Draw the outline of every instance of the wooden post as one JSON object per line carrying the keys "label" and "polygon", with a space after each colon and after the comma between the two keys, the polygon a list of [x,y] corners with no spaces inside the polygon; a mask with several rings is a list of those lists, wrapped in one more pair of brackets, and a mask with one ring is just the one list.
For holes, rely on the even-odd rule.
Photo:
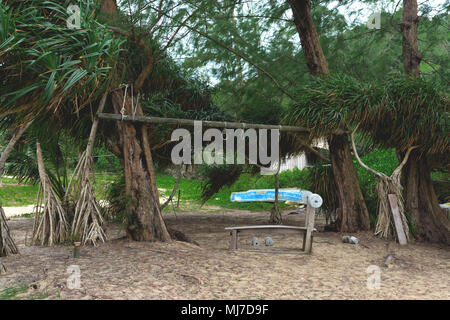
{"label": "wooden post", "polygon": [[230,250],[234,250],[238,248],[237,245],[237,230],[232,230],[230,233]]}
{"label": "wooden post", "polygon": [[405,233],[403,227],[402,222],[399,211],[398,204],[398,200],[396,195],[394,194],[388,194],[388,198],[392,213],[394,220],[394,222],[398,239],[400,245],[406,245],[407,241]]}
{"label": "wooden post", "polygon": [[79,258],[80,256],[80,248],[81,242],[74,242],[74,246],[73,255],[74,258]]}
{"label": "wooden post", "polygon": [[304,239],[304,251],[307,253],[311,253],[312,249],[312,235],[314,228],[315,212],[315,208],[312,207],[308,201],[306,208],[306,226],[307,230],[306,232],[306,236]]}
{"label": "wooden post", "polygon": [[303,233],[303,238],[302,251],[305,251],[306,241],[306,232]]}

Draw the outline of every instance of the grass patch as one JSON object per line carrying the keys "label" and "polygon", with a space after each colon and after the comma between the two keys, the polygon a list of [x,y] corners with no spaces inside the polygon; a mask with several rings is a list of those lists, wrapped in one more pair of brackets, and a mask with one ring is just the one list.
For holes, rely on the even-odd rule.
{"label": "grass patch", "polygon": [[27,300],[43,300],[47,298],[48,298],[49,294],[46,292],[42,292],[44,293],[39,293],[35,295],[33,295],[27,298]]}
{"label": "grass patch", "polygon": [[36,185],[5,185],[2,187],[0,187],[0,200],[2,206],[25,206],[30,205],[35,203],[38,190],[39,187],[37,183]]}
{"label": "grass patch", "polygon": [[18,285],[7,288],[1,291],[0,292],[0,300],[39,300],[46,299],[49,295],[47,292],[39,293],[30,296],[18,297],[17,296],[24,293],[28,292],[29,288],[29,286],[25,284],[18,284]]}
{"label": "grass patch", "polygon": [[33,217],[33,213],[22,213],[24,214],[12,215],[11,218],[18,218],[20,217],[25,218],[29,218]]}
{"label": "grass patch", "polygon": [[20,299],[16,296],[19,294],[24,293],[28,291],[28,286],[25,284],[21,284],[19,285],[7,288],[1,291],[0,292],[0,300],[15,300]]}
{"label": "grass patch", "polygon": [[[181,179],[179,184],[179,188],[181,191],[181,196],[180,201],[190,201],[199,202],[201,195],[201,188],[202,182],[198,180]],[[166,197],[169,197],[176,182],[177,178],[164,174],[158,173],[156,178],[157,182],[158,189],[165,189],[164,191],[160,191],[160,194]],[[174,197],[174,200],[177,199],[177,193]]]}
{"label": "grass patch", "polygon": [[[35,204],[37,194],[39,187],[39,182],[34,185],[30,184],[19,184],[18,181],[12,178],[2,178],[3,187],[0,187],[0,200],[2,206],[25,206]],[[115,174],[101,173],[95,175],[95,184],[93,184],[95,194],[98,199],[105,199],[106,195],[105,192],[108,185],[114,180]]]}

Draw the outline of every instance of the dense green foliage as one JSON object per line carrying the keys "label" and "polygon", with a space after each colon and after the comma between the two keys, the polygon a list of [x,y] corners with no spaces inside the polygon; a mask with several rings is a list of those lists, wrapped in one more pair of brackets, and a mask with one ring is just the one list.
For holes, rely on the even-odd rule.
{"label": "dense green foliage", "polygon": [[82,9],[81,22],[82,29],[68,29],[65,21],[70,17],[66,10],[70,2],[29,0],[30,1],[3,1],[0,5],[0,58],[2,62],[0,69],[0,76],[3,82],[0,91],[0,95],[2,123],[15,119],[19,122],[38,118],[42,121],[51,121],[53,129],[64,125],[68,116],[77,113],[96,99],[106,88],[111,77],[111,71],[117,61],[122,41],[113,37],[111,33],[94,19],[96,9],[91,0],[81,1],[80,5]]}

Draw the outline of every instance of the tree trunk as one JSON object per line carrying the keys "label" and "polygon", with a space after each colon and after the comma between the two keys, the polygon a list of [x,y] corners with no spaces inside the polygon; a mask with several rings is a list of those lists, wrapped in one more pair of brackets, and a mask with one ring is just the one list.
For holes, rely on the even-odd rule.
{"label": "tree trunk", "polygon": [[280,165],[281,161],[279,158],[278,163],[278,167],[277,172],[275,175],[275,186],[274,205],[272,209],[271,209],[269,222],[275,224],[282,224],[282,218],[281,213],[278,206],[279,202],[279,177]]}
{"label": "tree trunk", "polygon": [[[439,205],[435,191],[431,181],[430,173],[431,171],[427,161],[426,156],[421,154],[416,150],[411,153],[409,160],[402,171],[405,203],[406,209],[414,221],[417,231],[416,237],[420,239],[435,242],[440,242],[450,244],[450,224]],[[421,59],[418,49],[417,27],[418,28],[417,0],[403,0],[403,7],[402,23],[403,49],[403,61],[405,73],[420,77],[420,63]]]}
{"label": "tree trunk", "polygon": [[2,185],[1,180],[2,175],[3,175],[6,163],[6,162],[14,147],[23,134],[28,128],[31,125],[32,121],[29,122],[25,124],[24,124],[17,129],[13,134],[13,135],[8,144],[2,153],[0,159],[0,186]]}
{"label": "tree trunk", "polygon": [[[337,228],[343,232],[354,232],[358,230],[368,230],[370,226],[370,222],[367,208],[363,198],[358,179],[357,173],[353,163],[352,156],[350,151],[348,134],[333,134],[329,140],[330,156],[339,202],[339,214]],[[288,0],[292,9],[295,24],[300,37],[302,47],[308,68],[310,73],[315,76],[329,74],[328,65],[321,46],[318,34],[315,28],[310,11],[310,0]]]}
{"label": "tree trunk", "polygon": [[348,134],[334,134],[329,142],[330,155],[334,178],[337,189],[339,208],[339,212],[336,224],[340,232],[355,232],[359,230],[369,230],[370,226],[369,214],[361,191],[356,170],[353,163],[353,159],[349,145]]}
{"label": "tree trunk", "polygon": [[418,50],[418,44],[417,31],[418,27],[417,2],[416,0],[403,0],[402,27],[401,25],[402,33],[402,39],[403,61],[404,69],[406,73],[414,75],[418,77],[420,74],[420,68],[419,68],[421,59]]}
{"label": "tree trunk", "polygon": [[156,203],[159,208],[161,211],[161,207],[159,199],[159,192],[157,187],[156,174],[154,170],[154,165],[152,156],[150,148],[150,145],[148,137],[148,130],[147,126],[142,126],[141,129],[142,138],[142,142],[144,149],[145,160],[147,165],[147,169],[149,173],[150,181],[152,189],[153,194],[156,201]]}
{"label": "tree trunk", "polygon": [[117,14],[118,8],[116,1],[117,0],[103,0],[102,3],[101,7],[101,11],[110,14]]}
{"label": "tree trunk", "polygon": [[36,144],[36,159],[38,166],[40,181],[40,185],[38,193],[36,205],[34,211],[34,215],[35,219],[33,228],[32,243],[39,245],[46,245],[50,246],[63,243],[68,240],[69,230],[69,226],[67,222],[67,215],[53,189],[48,175],[46,171],[41,148],[39,141]]}
{"label": "tree trunk", "polygon": [[[7,223],[7,219],[3,209],[0,202],[0,257],[7,256],[13,254],[17,254],[18,250],[13,238],[12,237],[9,227]],[[0,264],[0,275],[2,270],[1,271],[2,266]]]}
{"label": "tree trunk", "polygon": [[[145,129],[138,130],[133,123],[121,121],[116,121],[119,139],[119,144],[123,158],[126,197],[128,201],[126,211],[128,222],[127,229],[127,233],[130,238],[137,241],[152,241],[157,240],[170,242],[171,238],[161,214],[154,173],[152,160]],[[138,105],[136,100],[132,101],[132,99],[129,95],[125,97],[121,91],[117,90],[112,93],[112,101],[115,112],[118,114],[123,106],[127,115],[133,114],[133,110],[137,115],[142,115],[142,111]],[[117,0],[103,0],[101,8],[102,12],[115,15],[118,14]],[[134,89],[136,94],[140,89],[146,77],[148,76],[151,65],[151,61],[147,61],[146,66],[139,76]],[[144,46],[143,51],[148,51],[148,48]],[[134,111],[132,105],[136,107]],[[147,57],[151,60],[152,57]]]}
{"label": "tree trunk", "polygon": [[[132,123],[117,121],[117,127],[120,138],[123,156],[126,195],[128,200],[126,211],[128,222],[127,229],[127,233],[130,238],[136,241],[152,241],[156,240],[167,241],[171,239],[161,214],[159,206],[152,191],[152,184],[145,159],[144,149],[142,147],[142,137],[138,134],[139,132]],[[116,90],[112,96],[113,105],[117,113],[121,109],[124,97],[122,93]],[[126,97],[125,108],[126,114],[132,114],[131,99]]]}
{"label": "tree trunk", "polygon": [[438,201],[430,176],[430,170],[425,156],[421,156],[419,152],[413,151],[410,156],[409,160],[405,166],[402,173],[403,176],[404,194],[406,210],[414,221],[416,228],[416,237],[422,240],[445,243],[450,245],[450,222],[447,218],[444,212],[440,207]]}
{"label": "tree trunk", "polygon": [[328,74],[329,72],[327,62],[322,50],[318,34],[314,25],[310,11],[310,0],[288,0],[292,9],[295,24],[300,37],[303,52],[305,56],[308,68],[311,74],[315,76],[322,74]]}

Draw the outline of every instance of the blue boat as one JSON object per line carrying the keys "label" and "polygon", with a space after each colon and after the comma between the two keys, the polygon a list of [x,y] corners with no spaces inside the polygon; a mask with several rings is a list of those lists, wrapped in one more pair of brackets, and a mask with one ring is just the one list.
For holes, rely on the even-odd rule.
{"label": "blue boat", "polygon": [[[275,189],[257,189],[241,192],[233,192],[231,195],[231,202],[274,202],[275,196]],[[310,191],[293,188],[287,189],[279,189],[278,197],[279,201],[289,201],[293,202],[306,204],[307,199],[308,195],[312,194]]]}

